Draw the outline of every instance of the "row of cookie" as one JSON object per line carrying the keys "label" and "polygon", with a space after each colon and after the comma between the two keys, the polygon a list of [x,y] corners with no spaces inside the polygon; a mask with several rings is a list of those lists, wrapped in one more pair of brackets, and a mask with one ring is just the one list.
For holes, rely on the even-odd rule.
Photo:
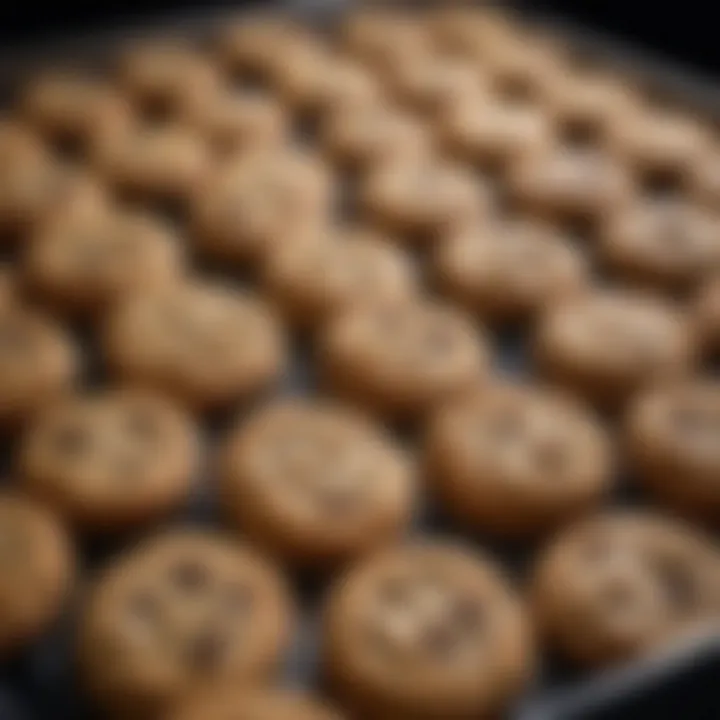
{"label": "row of cookie", "polygon": [[[492,715],[520,695],[536,670],[536,635],[581,664],[601,666],[643,656],[694,629],[716,627],[720,605],[717,550],[706,538],[683,526],[651,515],[623,513],[600,516],[571,527],[542,555],[533,578],[528,607],[489,557],[456,543],[427,538],[380,551],[357,564],[332,584],[322,608],[321,668],[329,690],[349,709],[363,717],[388,717],[411,720],[441,716],[457,720]],[[78,668],[84,689],[110,717],[215,718],[209,713],[239,709],[254,696],[251,687],[270,683],[280,669],[294,633],[297,610],[289,588],[278,570],[251,548],[221,534],[196,530],[175,530],[150,539],[111,562],[94,582],[78,620]],[[5,495],[0,501],[0,555],[1,643],[4,653],[40,633],[59,615],[73,589],[74,559],[62,529],[46,511],[22,498]]]}

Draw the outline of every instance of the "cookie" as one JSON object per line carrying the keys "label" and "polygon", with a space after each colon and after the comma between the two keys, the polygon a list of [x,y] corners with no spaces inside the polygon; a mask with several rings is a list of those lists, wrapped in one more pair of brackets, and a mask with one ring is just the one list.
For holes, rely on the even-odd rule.
{"label": "cookie", "polygon": [[183,697],[212,683],[257,684],[269,681],[278,670],[292,633],[294,610],[285,582],[276,570],[252,550],[231,539],[198,530],[178,530],[150,539],[121,557],[102,573],[86,602],[81,618],[78,646],[80,677],[89,694],[109,717],[157,718],[169,710]]}
{"label": "cookie", "polygon": [[702,347],[708,354],[713,355],[720,350],[720,276],[710,279],[700,287],[698,294],[693,307],[693,312]]}
{"label": "cookie", "polygon": [[52,508],[76,527],[91,531],[114,532],[163,518],[178,507],[188,496],[192,476],[198,465],[199,443],[197,432],[190,418],[171,402],[146,392],[130,390],[111,390],[71,397],[41,412],[30,427],[21,447],[18,469],[24,488]]}
{"label": "cookie", "polygon": [[11,305],[0,309],[0,428],[12,428],[23,423],[44,406],[69,390],[74,383],[79,371],[80,359],[78,351],[65,331],[52,320],[33,310],[20,306]]}
{"label": "cookie", "polygon": [[632,291],[612,290],[600,290],[562,301],[547,309],[540,319],[534,342],[534,357],[539,370],[545,377],[603,407],[617,408],[645,385],[684,375],[689,372],[695,360],[697,345],[692,326],[685,314],[659,299]]}
{"label": "cookie", "polygon": [[483,334],[462,312],[441,303],[428,300],[420,300],[410,303],[380,306],[371,304],[357,307],[334,318],[322,333],[318,348],[318,359],[321,379],[335,394],[380,415],[401,420],[416,420],[450,395],[462,392],[485,374],[488,363],[488,352]]}
{"label": "cookie", "polygon": [[222,454],[220,491],[225,514],[254,543],[291,565],[329,567],[350,561],[393,541],[408,528],[415,502],[414,476],[408,457],[379,429],[354,412],[328,401],[280,400],[262,409],[237,427],[226,441]]}
{"label": "cookie", "polygon": [[588,263],[580,249],[552,227],[525,219],[490,219],[484,223],[463,228],[447,236],[436,248],[433,260],[433,272],[439,289],[451,299],[491,322],[515,322],[533,317],[550,302],[576,293],[588,280]]}
{"label": "cookie", "polygon": [[323,324],[333,316],[355,305],[368,302],[394,304],[408,299],[414,295],[417,287],[417,274],[411,260],[388,240],[380,235],[361,228],[345,227],[330,228],[321,231],[314,239],[290,244],[274,253],[268,260],[264,275],[267,292],[285,316],[300,328],[314,328]]}
{"label": "cookie", "polygon": [[130,110],[122,96],[108,83],[90,76],[65,72],[52,72],[37,78],[29,84],[20,100],[20,111],[30,124],[59,148],[85,154],[93,148],[100,130],[107,133],[111,127],[118,130],[129,122]]}
{"label": "cookie", "polygon": [[230,717],[240,720],[342,720],[342,715],[325,702],[298,691],[248,689],[232,687],[225,687],[197,693],[181,702],[175,711],[170,713],[164,720],[226,720]]}
{"label": "cookie", "polygon": [[385,103],[377,103],[359,108],[338,110],[328,116],[321,126],[321,143],[332,160],[344,168],[363,171],[394,161],[412,160],[427,153],[431,147],[432,141],[429,131],[417,118]]}
{"label": "cookie", "polygon": [[626,282],[663,291],[680,292],[695,289],[702,280],[720,270],[720,217],[709,211],[682,200],[658,200],[654,201],[638,201],[630,204],[609,217],[602,230],[599,247],[599,256],[610,273]]}
{"label": "cookie", "polygon": [[432,718],[455,720],[496,716],[522,691],[533,667],[533,655],[526,617],[517,597],[497,568],[484,556],[454,545],[426,540],[379,553],[355,567],[334,586],[329,596],[324,619],[323,671],[332,690],[359,716],[387,720],[424,720]]}
{"label": "cookie", "polygon": [[122,300],[109,316],[104,335],[104,350],[108,361],[120,378],[159,390],[197,409],[219,409],[254,395],[276,381],[283,368],[285,358],[284,339],[273,315],[263,302],[240,290],[199,281],[190,281],[161,290],[137,293]]}
{"label": "cookie", "polygon": [[673,641],[694,626],[717,620],[719,607],[717,550],[706,538],[679,524],[650,514],[615,512],[584,521],[566,531],[544,550],[535,569],[532,592],[535,618],[539,631],[550,647],[577,664],[594,667],[608,666],[647,656]]}
{"label": "cookie", "polygon": [[306,228],[317,226],[330,211],[333,192],[330,175],[326,166],[317,158],[305,152],[291,148],[279,148],[275,151],[251,153],[211,174],[194,195],[190,211],[193,236],[199,250],[209,258],[225,263],[241,265],[261,262],[277,247],[290,238],[301,236]]}
{"label": "cookie", "polygon": [[695,379],[673,385],[655,388],[635,399],[629,411],[626,428],[628,453],[637,478],[648,491],[671,511],[714,522],[720,519],[720,385],[712,379]]}
{"label": "cookie", "polygon": [[69,538],[55,517],[28,499],[2,492],[0,502],[0,656],[5,656],[40,636],[61,614],[71,593],[75,571],[75,559]]}
{"label": "cookie", "polygon": [[467,167],[439,159],[423,157],[413,160],[395,161],[379,166],[362,180],[359,190],[359,203],[367,219],[408,242],[423,243],[434,240],[449,228],[482,217],[486,214],[491,203],[490,190]]}
{"label": "cookie", "polygon": [[38,296],[55,308],[97,316],[123,296],[137,290],[160,287],[177,280],[183,270],[184,261],[181,242],[168,227],[154,217],[136,212],[109,209],[104,212],[71,215],[65,220],[47,224],[33,237],[24,258],[23,273],[28,286]]}
{"label": "cookie", "polygon": [[579,403],[559,392],[542,388],[497,382],[467,393],[444,406],[431,420],[425,442],[425,468],[435,493],[448,515],[473,531],[503,538],[527,538],[551,531],[597,506],[611,485],[613,464],[609,440],[597,419]]}
{"label": "cookie", "polygon": [[213,97],[220,89],[220,77],[218,71],[208,59],[190,45],[179,40],[158,40],[138,44],[125,50],[122,54],[117,67],[118,82],[139,110],[154,119],[178,117],[187,105],[202,102]]}

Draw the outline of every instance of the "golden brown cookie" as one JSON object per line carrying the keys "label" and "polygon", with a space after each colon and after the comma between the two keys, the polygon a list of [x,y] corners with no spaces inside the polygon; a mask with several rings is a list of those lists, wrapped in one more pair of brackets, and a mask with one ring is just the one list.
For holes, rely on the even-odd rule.
{"label": "golden brown cookie", "polygon": [[322,701],[302,692],[281,690],[262,690],[227,686],[213,688],[196,693],[180,702],[175,710],[162,720],[227,720],[231,717],[235,720],[342,720],[343,716],[334,708]]}
{"label": "golden brown cookie", "polygon": [[720,383],[711,379],[696,379],[652,389],[637,398],[630,408],[627,423],[627,446],[632,465],[639,480],[645,488],[671,511],[718,524],[720,520]]}
{"label": "golden brown cookie", "polygon": [[394,304],[408,299],[415,294],[417,286],[417,274],[410,258],[401,250],[381,235],[365,229],[339,226],[327,228],[305,241],[289,244],[271,255],[265,268],[264,279],[268,294],[288,319],[301,328],[314,328],[323,324],[333,316],[355,305],[368,302]]}
{"label": "golden brown cookie", "polygon": [[415,488],[413,468],[407,456],[383,431],[352,410],[332,402],[294,399],[276,401],[239,424],[226,441],[221,458],[221,498],[225,515],[254,543],[291,565],[330,567],[353,560],[397,539],[408,527],[415,504]]}
{"label": "golden brown cookie", "polygon": [[275,247],[283,244],[292,237],[301,237],[307,228],[315,227],[324,220],[330,209],[333,191],[330,175],[326,166],[314,156],[295,148],[280,148],[267,152],[252,153],[242,157],[210,175],[194,196],[191,208],[191,222],[195,241],[199,249],[210,258],[227,263],[241,265],[264,260]]}
{"label": "golden brown cookie", "polygon": [[176,281],[182,273],[184,264],[182,244],[179,238],[159,220],[149,215],[128,211],[110,209],[90,214],[77,213],[57,222],[45,224],[34,236],[24,258],[23,273],[29,289],[54,308],[98,316],[109,306],[128,293],[146,288],[156,288]]}
{"label": "golden brown cookie", "polygon": [[577,663],[597,667],[626,662],[651,653],[674,640],[694,626],[717,621],[720,602],[718,581],[720,570],[717,550],[708,539],[681,525],[653,515],[617,511],[584,521],[566,531],[543,552],[535,570],[533,593],[536,622],[549,647]]}
{"label": "golden brown cookie", "polygon": [[123,299],[109,316],[104,335],[105,354],[111,366],[120,377],[164,392],[196,409],[215,409],[231,405],[263,390],[277,379],[284,365],[284,340],[274,316],[263,302],[240,290],[199,281],[190,281],[159,290],[138,293]]}
{"label": "golden brown cookie", "polygon": [[548,532],[584,514],[599,504],[611,484],[613,465],[609,439],[596,418],[578,402],[559,392],[542,388],[498,382],[469,392],[444,406],[431,420],[425,444],[425,467],[435,493],[448,514],[476,532],[507,538],[525,538]]}
{"label": "golden brown cookie", "polygon": [[25,422],[36,412],[70,389],[78,375],[80,360],[78,351],[62,327],[36,311],[15,305],[0,308],[0,428],[14,427]]}
{"label": "golden brown cookie", "polygon": [[174,707],[181,697],[215,683],[265,683],[277,672],[292,631],[294,610],[285,582],[273,566],[240,543],[220,535],[194,530],[179,530],[150,539],[115,561],[100,577],[82,613],[78,650],[82,683],[107,717],[157,718]]}
{"label": "golden brown cookie", "polygon": [[598,255],[609,271],[624,281],[659,290],[680,292],[696,288],[703,279],[720,271],[720,217],[712,212],[682,200],[636,201],[612,214],[602,226]]}
{"label": "golden brown cookie", "polygon": [[57,519],[43,508],[24,498],[3,491],[0,495],[0,656],[5,656],[40,635],[60,616],[71,593],[75,571],[75,560],[70,541]]}
{"label": "golden brown cookie", "polygon": [[483,334],[462,312],[441,303],[427,300],[392,305],[369,305],[359,306],[334,318],[324,331],[319,341],[318,356],[322,381],[337,395],[382,416],[415,421],[449,396],[461,392],[484,376],[488,363],[488,352]]}
{"label": "golden brown cookie", "polygon": [[519,601],[499,570],[484,556],[455,545],[428,541],[418,542],[379,553],[352,569],[330,592],[324,620],[323,670],[333,691],[359,716],[383,720],[467,720],[500,714],[522,690],[533,669],[533,654],[527,620]]}
{"label": "golden brown cookie", "polygon": [[150,393],[132,390],[113,390],[71,397],[41,412],[30,427],[21,447],[18,469],[24,488],[74,525],[84,530],[113,532],[166,517],[186,499],[190,491],[191,479],[199,460],[199,442],[197,432],[190,418],[171,402]]}
{"label": "golden brown cookie", "polygon": [[550,302],[574,294],[585,285],[588,278],[588,263],[582,252],[558,231],[547,225],[525,219],[488,219],[486,222],[462,228],[446,237],[436,248],[433,265],[433,274],[442,293],[491,322],[513,322],[533,316]]}

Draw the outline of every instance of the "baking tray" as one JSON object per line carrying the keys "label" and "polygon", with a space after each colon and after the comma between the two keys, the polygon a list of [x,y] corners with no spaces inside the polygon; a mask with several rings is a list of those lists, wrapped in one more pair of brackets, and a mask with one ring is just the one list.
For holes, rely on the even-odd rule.
{"label": "baking tray", "polygon": [[[646,717],[680,720],[719,720],[720,712],[720,635],[689,639],[646,661],[591,676],[580,674],[547,657],[537,682],[509,713],[511,720],[596,720]],[[95,27],[82,33],[45,38],[42,42],[0,49],[0,103],[9,102],[22,79],[45,66],[102,66],[122,42],[132,36],[169,32],[201,38],[228,18],[258,11],[287,12],[315,24],[330,22],[355,4],[350,0],[291,0],[284,2],[238,2],[191,12],[132,17],[112,18],[113,27]],[[75,682],[73,663],[73,616],[64,618],[50,633],[0,667],[0,720],[102,720],[86,706]],[[649,90],[720,120],[720,88],[711,81],[672,63],[647,55],[560,17],[539,11],[535,2],[514,2],[512,6],[577,49],[580,54],[627,73]],[[287,662],[286,679],[292,685],[313,686],[317,677],[317,612],[323,588],[299,579],[306,620],[300,629]],[[499,369],[504,374],[522,377],[526,372],[524,337],[517,335],[501,335],[495,337]],[[307,351],[298,346],[294,363],[283,383],[285,393],[307,393],[314,385]],[[216,520],[214,500],[199,481],[197,491],[177,522],[210,524]],[[112,557],[123,543],[81,542],[82,559],[88,571]],[[520,574],[530,555],[480,539],[477,543]],[[419,527],[446,535],[454,533],[430,510],[419,520]],[[0,470],[9,469],[8,448],[0,448]],[[621,492],[617,502],[633,503],[638,499]]]}

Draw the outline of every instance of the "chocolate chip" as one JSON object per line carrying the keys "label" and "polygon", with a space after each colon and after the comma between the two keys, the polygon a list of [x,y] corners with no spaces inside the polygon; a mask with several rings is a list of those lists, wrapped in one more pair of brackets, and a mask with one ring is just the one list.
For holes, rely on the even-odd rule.
{"label": "chocolate chip", "polygon": [[656,575],[669,605],[672,609],[680,614],[684,614],[693,610],[698,605],[698,595],[695,575],[687,565],[676,559],[656,558],[652,564]]}
{"label": "chocolate chip", "polygon": [[486,612],[484,606],[473,598],[463,597],[456,600],[453,604],[451,615],[452,622],[458,629],[461,635],[471,634],[476,635],[484,630],[486,619]]}
{"label": "chocolate chip", "polygon": [[433,655],[443,657],[448,657],[457,649],[462,638],[462,634],[458,632],[458,628],[452,624],[447,622],[438,622],[424,628],[421,637],[421,645]]}
{"label": "chocolate chip", "polygon": [[160,608],[158,599],[148,592],[139,592],[130,597],[128,604],[128,611],[134,618],[148,624],[153,624],[159,618],[160,612]]}
{"label": "chocolate chip", "polygon": [[175,564],[170,570],[170,577],[173,584],[180,590],[187,592],[202,590],[209,583],[209,571],[202,563],[190,560],[186,560]]}
{"label": "chocolate chip", "polygon": [[228,647],[228,641],[226,636],[215,630],[206,630],[195,637],[188,648],[188,661],[192,668],[198,671],[205,672],[210,672],[215,670],[223,663]]}
{"label": "chocolate chip", "polygon": [[74,425],[69,425],[58,428],[55,433],[53,439],[53,443],[56,450],[60,455],[68,457],[74,457],[79,455],[85,451],[90,443],[90,438],[85,428]]}

